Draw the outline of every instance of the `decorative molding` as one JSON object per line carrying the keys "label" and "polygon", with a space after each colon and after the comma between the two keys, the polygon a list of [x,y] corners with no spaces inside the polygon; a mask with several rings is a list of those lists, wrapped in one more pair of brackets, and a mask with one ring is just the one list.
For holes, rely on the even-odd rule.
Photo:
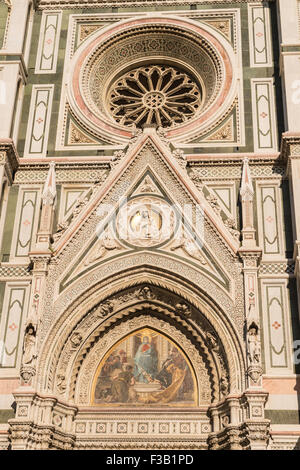
{"label": "decorative molding", "polygon": [[[240,181],[242,173],[242,162],[240,161],[225,160],[221,157],[219,161],[209,161],[205,160],[201,161],[192,161],[188,160],[188,164],[191,169],[188,171],[192,178],[198,178],[204,181],[216,182],[217,181],[229,181],[236,180]],[[270,162],[265,162],[263,161],[257,162],[257,160],[250,162],[251,176],[256,179],[267,179],[269,178],[273,180],[277,177],[280,181],[286,174],[286,166],[283,162],[279,162],[275,159]]]}
{"label": "decorative molding", "polygon": [[229,19],[219,19],[215,18],[217,19],[210,19],[212,20],[207,19],[203,20],[203,22],[215,28],[231,42],[232,40],[232,33],[231,20]]}
{"label": "decorative molding", "polygon": [[272,56],[271,41],[270,30],[271,32],[270,23],[269,7],[264,4],[254,3],[248,5],[249,31],[250,57],[251,67],[270,67],[273,65]]}
{"label": "decorative molding", "polygon": [[18,278],[31,277],[31,273],[28,271],[27,266],[18,266],[1,263],[0,270],[0,279],[2,280],[14,278]]}
{"label": "decorative molding", "polygon": [[37,231],[37,219],[39,215],[37,209],[39,208],[40,198],[39,190],[35,188],[26,187],[28,188],[23,188],[19,191],[17,212],[16,214],[12,242],[11,258],[21,260],[28,256],[28,254],[32,246],[34,235]]}
{"label": "decorative molding", "polygon": [[5,346],[1,348],[0,368],[11,369],[13,370],[19,366],[20,356],[20,345],[23,339],[24,318],[28,301],[28,282],[19,284],[10,282],[6,284],[3,307],[3,313],[1,316],[1,343]]}
{"label": "decorative molding", "polygon": [[0,166],[4,164],[5,172],[10,184],[14,183],[13,182],[15,173],[19,168],[20,160],[19,156],[14,144],[13,140],[9,139],[0,139]]}
{"label": "decorative molding", "polygon": [[[110,36],[105,38],[105,43],[101,41],[103,34],[100,29],[97,42],[94,34],[83,43],[82,47],[77,50],[76,55],[67,70],[74,71],[74,80],[70,80],[66,71],[63,81],[68,84],[68,94],[67,101],[77,119],[80,114],[80,125],[87,130],[84,120],[86,105],[89,110],[89,122],[90,132],[105,142],[119,144],[125,143],[130,137],[130,129],[116,124],[106,112],[108,106],[104,99],[107,67],[105,63],[109,61],[110,79],[111,81],[116,66],[120,69],[121,63],[127,64],[131,56],[136,62],[140,56],[145,54],[144,48],[140,49],[140,43],[143,39],[143,34],[147,34],[147,39],[143,44],[147,44],[149,60],[159,55],[165,57],[167,61],[173,61],[176,47],[176,59],[182,55],[182,61],[187,63],[188,68],[193,68],[194,74],[206,86],[205,101],[201,116],[201,129],[199,128],[198,121],[196,117],[189,122],[168,129],[170,140],[189,142],[195,137],[195,133],[203,132],[204,114],[209,112],[209,123],[211,127],[212,116],[215,111],[223,116],[232,105],[237,93],[237,68],[232,74],[230,70],[238,59],[231,46],[225,39],[218,38],[219,43],[212,47],[209,41],[214,32],[206,25],[201,26],[199,22],[178,18],[165,15],[156,15],[153,24],[148,24],[151,18],[136,18],[134,25],[132,20],[126,19],[111,26],[109,30]],[[225,82],[220,75],[222,67],[216,63],[212,70],[211,64],[220,56],[213,48],[225,49],[221,54],[229,57],[224,68]],[[215,94],[224,86],[230,87],[230,92],[226,93],[226,103],[220,108],[214,101]],[[200,29],[203,40],[208,43],[204,53],[203,47],[196,46],[195,39],[195,31]],[[85,72],[80,79],[81,85],[78,84],[79,62],[83,53],[87,64]],[[60,118],[62,122],[65,111],[65,92],[63,88],[61,101]],[[166,48],[165,42],[161,43],[160,34],[163,30],[166,39],[171,40],[172,48]],[[181,32],[181,23],[190,29],[189,35],[185,31],[184,40]],[[57,148],[62,147],[62,136],[57,136]],[[197,71],[203,61],[207,64],[204,78],[203,74],[203,67]],[[197,49],[197,61],[194,54],[191,61],[190,52]],[[136,22],[140,23],[137,37],[135,33],[137,26]],[[68,48],[71,48],[72,36],[68,40]],[[69,62],[68,51],[65,58]],[[208,78],[213,69],[213,77]],[[78,90],[82,93],[82,97],[78,95]],[[91,47],[96,48],[93,54]]]}
{"label": "decorative molding", "polygon": [[2,45],[1,43],[0,48],[1,49],[5,50],[6,48],[7,39],[9,28],[11,18],[11,14],[12,10],[11,0],[4,0],[4,2],[7,6],[7,15],[5,29],[3,39]]}
{"label": "decorative molding", "polygon": [[227,217],[231,218],[235,221],[237,221],[237,203],[236,186],[234,182],[222,183],[212,182],[208,182],[204,185],[209,188],[211,192],[215,194],[222,209],[225,213]]}
{"label": "decorative molding", "polygon": [[234,120],[232,115],[228,120],[215,131],[203,140],[205,141],[212,142],[234,142],[235,139],[234,134]]}
{"label": "decorative molding", "polygon": [[300,40],[300,0],[298,0],[297,5],[298,22],[298,36]]}
{"label": "decorative molding", "polygon": [[256,183],[257,193],[257,212],[260,228],[258,235],[259,235],[260,245],[263,250],[263,259],[271,259],[275,262],[277,258],[281,258],[285,256],[282,236],[283,230],[282,211],[280,193],[279,182],[266,182],[262,181]]}
{"label": "decorative molding", "polygon": [[265,285],[266,293],[268,320],[268,326],[270,354],[270,365],[272,368],[283,367],[287,367],[287,356],[285,332],[285,320],[283,314],[284,307],[283,302],[283,286]]}
{"label": "decorative molding", "polygon": [[292,372],[292,367],[291,360],[293,356],[292,345],[292,341],[290,337],[290,323],[286,313],[290,311],[287,295],[287,285],[288,279],[284,280],[276,279],[261,279],[262,299],[264,334],[265,354],[266,374],[278,374],[287,375]]}
{"label": "decorative molding", "polygon": [[260,79],[251,79],[252,104],[254,125],[254,145],[255,151],[264,153],[269,152],[272,150],[276,151],[278,147],[277,138],[275,106],[274,85],[274,80],[262,78]]}
{"label": "decorative molding", "polygon": [[281,153],[282,157],[286,163],[288,161],[289,157],[294,158],[299,158],[300,160],[300,133],[294,132],[296,133],[290,132],[286,132],[282,134],[281,147]]}
{"label": "decorative molding", "polygon": [[36,60],[35,73],[38,74],[43,74],[56,73],[59,40],[60,38],[60,32],[62,16],[62,12],[52,11],[54,12],[50,12],[46,11],[48,12],[43,12],[42,17],[40,32],[39,43]]}
{"label": "decorative molding", "polygon": [[77,126],[75,124],[71,119],[70,122],[68,132],[68,145],[73,145],[71,144],[78,145],[84,145],[88,144],[97,145],[98,142],[90,137]]}
{"label": "decorative molding", "polygon": [[46,157],[47,151],[48,137],[50,125],[52,104],[54,89],[54,85],[33,85],[27,130],[24,153],[25,156],[34,157]]}
{"label": "decorative molding", "polygon": [[92,24],[86,23],[88,24],[79,24],[79,28],[78,45],[88,37],[96,31],[109,24],[111,23],[103,24]]}
{"label": "decorative molding", "polygon": [[122,446],[121,442],[135,434],[135,442],[139,442],[142,437],[152,440],[152,444],[156,449],[158,439],[178,439],[178,444],[182,446],[186,445],[189,440],[198,436],[199,440],[204,442],[207,435],[211,430],[211,426],[209,420],[205,417],[205,413],[194,410],[194,414],[187,411],[183,414],[178,410],[176,414],[176,418],[173,418],[165,412],[146,412],[139,418],[132,413],[127,413],[123,411],[122,414],[113,412],[108,413],[102,412],[97,420],[91,416],[86,412],[80,411],[76,417],[75,422],[75,431],[77,435],[76,446],[78,448],[89,446],[89,442],[101,438],[103,444],[105,443],[110,449],[113,445],[112,440],[118,440],[118,445]]}
{"label": "decorative molding", "polygon": [[259,268],[259,277],[268,277],[272,276],[285,277],[287,274],[290,278],[294,276],[295,267],[295,263],[292,259],[287,261],[274,263],[276,262],[261,262]]}
{"label": "decorative molding", "polygon": [[[118,0],[113,1],[109,0],[105,2],[105,6],[110,7],[118,5],[118,7],[134,6],[135,7],[139,6],[141,7],[150,5],[161,6],[167,5],[174,6],[178,6],[179,3],[184,6],[192,4],[200,4],[209,5],[222,4],[220,5],[228,4],[232,4],[232,0],[181,0],[177,2],[173,0],[157,0],[159,1],[151,0],[147,1],[143,0],[131,0],[123,1],[119,2]],[[99,0],[77,0],[75,5],[73,0],[36,0],[39,9],[45,9],[57,7],[64,8],[96,8],[103,7],[103,2]],[[249,2],[253,3],[253,0],[235,0],[239,3],[247,3]],[[265,2],[262,0],[257,0],[259,4]],[[274,2],[274,0],[264,0],[269,2]]]}

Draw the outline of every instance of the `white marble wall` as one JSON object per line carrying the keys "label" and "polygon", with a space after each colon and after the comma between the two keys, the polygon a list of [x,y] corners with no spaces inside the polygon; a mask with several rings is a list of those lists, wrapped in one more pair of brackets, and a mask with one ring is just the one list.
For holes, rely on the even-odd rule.
{"label": "white marble wall", "polygon": [[[284,99],[285,115],[285,131],[300,132],[300,122],[299,117],[300,111],[300,29],[299,25],[300,21],[300,9],[298,0],[278,0],[279,35],[281,43],[281,53],[280,58],[283,89],[285,95]],[[286,46],[299,46],[296,50],[286,50]]]}
{"label": "white marble wall", "polygon": [[[11,60],[0,63],[0,138],[10,138],[12,131],[12,124],[14,116],[14,111],[16,99],[16,94],[18,90],[18,82],[20,77],[24,77],[24,72],[21,67],[20,60],[17,59],[12,61]],[[28,44],[30,40],[30,27],[28,30],[29,22],[31,24],[32,16],[29,9],[31,4],[31,0],[11,0],[12,5],[11,9],[6,41],[4,47],[0,52],[6,55],[22,55],[24,60],[24,53],[28,56],[24,42],[26,36]]]}

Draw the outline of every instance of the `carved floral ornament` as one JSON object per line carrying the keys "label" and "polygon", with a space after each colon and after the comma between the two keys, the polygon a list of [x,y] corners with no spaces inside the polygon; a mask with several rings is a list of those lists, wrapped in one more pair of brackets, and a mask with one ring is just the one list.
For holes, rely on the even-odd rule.
{"label": "carved floral ornament", "polygon": [[216,38],[217,33],[207,25],[201,25],[193,20],[171,17],[152,16],[153,17],[124,20],[97,31],[79,47],[72,60],[70,72],[71,76],[67,78],[68,84],[68,100],[74,114],[96,137],[112,139],[120,143],[126,143],[131,138],[136,127],[141,127],[145,124],[152,124],[166,129],[166,137],[170,140],[190,139],[202,132],[228,110],[235,94],[236,83],[235,56],[229,44],[225,41]]}

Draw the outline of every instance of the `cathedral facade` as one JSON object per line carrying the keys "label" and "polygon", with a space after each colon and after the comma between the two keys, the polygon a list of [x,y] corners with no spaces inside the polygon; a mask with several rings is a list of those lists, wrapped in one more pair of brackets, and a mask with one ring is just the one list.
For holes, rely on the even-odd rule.
{"label": "cathedral facade", "polygon": [[0,449],[148,449],[271,450],[300,448],[300,327],[300,0],[0,0],[0,444]]}

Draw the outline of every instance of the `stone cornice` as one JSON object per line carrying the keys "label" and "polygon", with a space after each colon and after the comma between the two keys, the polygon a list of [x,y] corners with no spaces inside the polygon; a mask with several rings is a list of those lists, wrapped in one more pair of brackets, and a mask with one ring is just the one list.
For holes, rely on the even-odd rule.
{"label": "stone cornice", "polygon": [[20,73],[22,77],[24,83],[26,83],[28,75],[28,72],[27,67],[24,61],[23,53],[21,54],[17,54],[9,52],[3,51],[3,49],[0,55],[0,64],[15,64],[15,63],[19,64],[20,69]]}
{"label": "stone cornice", "polygon": [[282,163],[281,156],[279,152],[268,154],[243,153],[209,154],[186,154],[186,161],[192,166],[205,163],[206,164],[210,162],[213,163],[221,163],[227,165],[240,165],[246,157],[247,159],[248,157],[249,163],[262,164]]}
{"label": "stone cornice", "polygon": [[10,139],[5,139],[1,138],[0,141],[0,164],[4,164],[7,177],[12,184],[14,175],[17,170],[19,166],[19,156],[15,147],[14,142]]}
{"label": "stone cornice", "polygon": [[281,155],[284,160],[287,161],[289,157],[300,158],[300,132],[287,132],[282,135],[281,150]]}
{"label": "stone cornice", "polygon": [[56,168],[65,169],[77,169],[93,168],[93,167],[106,169],[110,168],[110,163],[113,157],[87,157],[76,158],[78,157],[65,158],[61,157],[48,159],[43,158],[39,159],[20,159],[19,170],[42,170],[49,169],[49,165],[51,162],[55,162]]}
{"label": "stone cornice", "polygon": [[[253,0],[182,0],[178,1],[174,0],[151,0],[147,1],[143,0],[125,0],[121,1],[115,0],[75,0],[35,0],[36,7],[39,9],[64,8],[92,8],[115,7],[119,8],[122,7],[133,7],[158,6],[172,6],[198,4],[211,5],[211,6],[223,4],[222,5],[235,3],[239,4],[246,3],[253,3]],[[274,2],[277,0],[254,0],[256,3],[261,4],[265,2]]]}

